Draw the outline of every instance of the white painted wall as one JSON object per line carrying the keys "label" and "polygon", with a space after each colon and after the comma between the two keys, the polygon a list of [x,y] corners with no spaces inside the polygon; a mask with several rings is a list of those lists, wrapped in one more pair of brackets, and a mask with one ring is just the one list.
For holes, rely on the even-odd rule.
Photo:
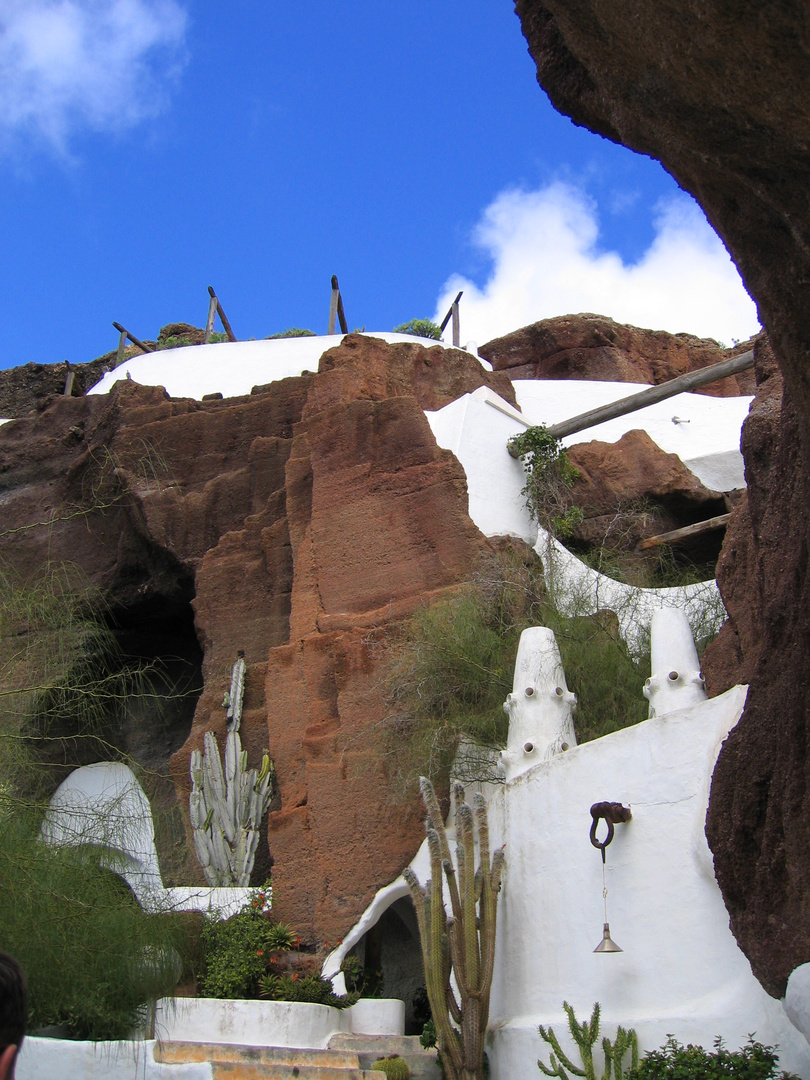
{"label": "white painted wall", "polygon": [[[491,1001],[491,1037],[488,1044],[493,1080],[534,1075],[538,1055],[548,1062],[548,1049],[537,1033],[538,1024],[550,1025],[577,1061],[562,1008],[563,999],[574,1007],[580,1020],[588,1018],[594,1001],[602,1004],[603,1033],[613,1036],[617,1025],[636,1028],[643,1051],[658,1048],[670,1032],[683,1042],[695,1042],[710,1048],[718,1034],[732,1047],[742,1046],[752,1031],[761,1042],[779,1045],[781,1067],[810,1079],[810,1045],[782,1005],[764,992],[732,935],[704,831],[711,778],[721,743],[741,715],[747,688],[737,687],[709,701],[691,679],[678,677],[655,700],[657,716],[638,725],[563,752],[559,741],[569,724],[565,709],[557,709],[558,731],[549,730],[553,709],[538,717],[547,756],[525,768],[508,770],[505,784],[486,787],[492,848],[505,843],[506,865],[499,908],[496,959]],[[601,854],[590,844],[591,804],[617,800],[632,809],[632,821],[617,826],[606,858],[607,912],[613,940],[625,951],[614,954],[594,954],[605,922]],[[653,676],[689,673],[696,657],[686,641],[684,615],[668,612],[654,621]],[[517,665],[515,687],[533,669],[559,679],[557,646],[546,636],[527,632],[521,651],[536,649],[538,655]],[[342,948],[356,939],[403,888],[401,877],[380,893]],[[793,993],[791,1014],[807,1019],[810,980],[798,975]],[[426,843],[411,864],[423,884],[431,874]],[[521,739],[533,717],[520,716]],[[327,962],[333,968],[341,959],[337,951]]]}
{"label": "white painted wall", "polygon": [[[135,356],[104,376],[88,393],[92,394],[107,393],[118,380],[129,378],[144,385],[164,386],[170,396],[200,399],[207,394],[222,393],[225,398],[249,394],[252,387],[318,370],[319,359],[325,351],[340,344],[344,335],[332,335],[218,343],[205,346],[190,346]],[[414,343],[429,347],[451,347],[444,342],[410,335],[382,332],[365,335],[393,343]],[[491,370],[491,366],[484,361],[479,362]]]}
{"label": "white painted wall", "polygon": [[103,849],[101,864],[123,877],[131,887],[141,906],[152,911],[195,910],[212,913],[224,919],[235,913],[249,900],[251,890],[247,888],[215,888],[196,886],[164,888],[159,868],[150,803],[130,768],[118,762],[99,762],[74,770],[54,793],[40,830],[41,840],[55,847],[93,845]]}
{"label": "white painted wall", "polygon": [[28,1037],[23,1044],[16,1067],[16,1080],[176,1080],[212,1080],[213,1072],[210,1063],[198,1063],[179,1065],[163,1065],[154,1061],[155,1041],[101,1042],[88,1042]]}

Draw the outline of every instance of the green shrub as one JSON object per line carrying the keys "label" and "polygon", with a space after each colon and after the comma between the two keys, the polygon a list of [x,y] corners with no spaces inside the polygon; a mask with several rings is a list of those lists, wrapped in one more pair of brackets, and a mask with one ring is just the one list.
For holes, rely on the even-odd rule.
{"label": "green shrub", "polygon": [[645,720],[648,707],[641,690],[649,671],[649,658],[634,660],[619,632],[618,620],[610,612],[571,618],[562,617],[546,595],[541,561],[528,547],[523,558],[514,551],[495,557],[453,596],[418,610],[390,640],[388,758],[396,791],[407,791],[417,775],[438,779],[447,774],[462,740],[466,743],[464,758],[458,765],[463,780],[497,779],[493,751],[505,746],[509,724],[502,704],[512,688],[514,665],[521,632],[529,626],[546,625],[555,632],[569,686],[580,699],[573,721],[579,743]]}
{"label": "green shrub", "polygon": [[55,850],[36,840],[35,820],[15,805],[14,812],[0,815],[0,950],[14,955],[25,969],[29,987],[30,1031],[51,1024],[65,1025],[73,1037],[85,1039],[120,1039],[129,1037],[144,1018],[144,1007],[149,1001],[171,993],[183,972],[190,947],[187,923],[177,917],[144,913],[123,880],[99,865],[99,852],[87,847]]}
{"label": "green shrub", "polygon": [[751,1034],[746,1045],[738,1051],[727,1050],[719,1037],[715,1040],[713,1052],[692,1044],[683,1047],[673,1036],[669,1036],[661,1048],[651,1052],[630,1072],[628,1080],[799,1080],[796,1076],[777,1069],[778,1057],[777,1048],[757,1043]]}
{"label": "green shrub", "polygon": [[267,336],[264,340],[271,340],[285,338],[297,337],[316,336],[310,329],[289,328],[284,331]]}
{"label": "green shrub", "polygon": [[158,342],[157,348],[160,351],[193,345],[191,339],[186,335],[171,335]]}
{"label": "green shrub", "polygon": [[202,932],[203,972],[199,984],[200,997],[251,999],[258,996],[260,978],[264,974],[273,955],[288,951],[296,940],[289,927],[273,923],[269,910],[269,887],[252,891],[250,901],[235,915],[225,921],[209,918]]}
{"label": "green shrub", "polygon": [[440,340],[442,335],[441,328],[430,319],[413,319],[393,329],[394,333],[406,334],[418,337]]}

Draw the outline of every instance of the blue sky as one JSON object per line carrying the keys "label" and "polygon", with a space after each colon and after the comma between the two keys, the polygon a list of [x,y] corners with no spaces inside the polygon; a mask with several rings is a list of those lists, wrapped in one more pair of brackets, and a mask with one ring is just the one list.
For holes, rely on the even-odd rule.
{"label": "blue sky", "polygon": [[247,0],[0,0],[0,293],[3,321],[0,367],[36,362],[86,361],[115,347],[114,318],[145,339],[169,321],[205,322],[208,284],[214,285],[238,337],[260,337],[294,326],[326,332],[330,275],[339,274],[349,326],[385,331],[410,318],[436,316],[462,287],[462,339],[484,340],[548,315],[594,310],[639,325],[715,336],[728,343],[757,329],[755,310],[706,220],[659,165],[575,127],[553,110],[536,82],[534,68],[509,0],[469,0],[463,7],[445,2],[270,4]]}

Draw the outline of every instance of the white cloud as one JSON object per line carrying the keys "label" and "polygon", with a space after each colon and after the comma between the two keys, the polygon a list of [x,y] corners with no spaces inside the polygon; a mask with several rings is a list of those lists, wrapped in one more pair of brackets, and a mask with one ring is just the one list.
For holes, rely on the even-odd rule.
{"label": "white cloud", "polygon": [[65,154],[70,136],[79,128],[111,132],[129,126],[159,111],[165,99],[165,86],[177,72],[188,17],[177,0],[0,0],[0,130],[7,143],[12,136],[36,137]]}
{"label": "white cloud", "polygon": [[473,339],[480,344],[543,318],[590,311],[641,327],[713,337],[730,345],[732,338],[743,340],[760,329],[755,306],[746,292],[733,262],[695,203],[683,195],[659,204],[654,218],[655,234],[652,244],[636,263],[626,264],[617,252],[600,250],[597,207],[590,198],[572,185],[556,182],[539,191],[508,190],[497,196],[484,212],[474,232],[474,242],[492,258],[493,267],[483,289],[459,275],[453,275],[444,286],[437,303],[436,318],[440,322],[459,289],[465,290],[461,305],[462,343]]}

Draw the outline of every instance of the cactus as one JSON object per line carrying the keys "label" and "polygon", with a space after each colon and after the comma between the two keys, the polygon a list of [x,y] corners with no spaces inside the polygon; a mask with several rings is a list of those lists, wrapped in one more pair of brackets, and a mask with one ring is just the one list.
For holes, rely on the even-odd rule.
{"label": "cactus", "polygon": [[[580,1024],[576,1019],[573,1008],[566,1002],[562,1004],[567,1016],[571,1036],[579,1049],[583,1068],[576,1066],[563,1051],[551,1027],[547,1029],[540,1025],[539,1034],[552,1048],[549,1067],[539,1060],[537,1064],[545,1075],[563,1080],[569,1080],[565,1068],[578,1077],[582,1077],[586,1080],[596,1080],[592,1049],[598,1038],[601,1008],[598,1002],[594,1004],[590,1021]],[[633,1028],[627,1031],[619,1025],[615,1042],[603,1037],[602,1041],[605,1063],[602,1080],[611,1080],[611,1069],[615,1080],[624,1080],[624,1058],[627,1052],[631,1051],[631,1067],[635,1068],[638,1063],[638,1040]]]}
{"label": "cactus", "polygon": [[387,1080],[410,1080],[411,1073],[407,1063],[400,1055],[390,1055],[392,1056],[378,1058],[374,1063],[373,1069],[385,1073]]}
{"label": "cactus", "polygon": [[213,732],[205,732],[203,753],[192,751],[190,767],[192,786],[189,806],[195,852],[210,886],[248,886],[255,858],[261,820],[269,805],[275,773],[269,753],[265,750],[259,770],[247,768],[247,752],[242,750],[239,732],[244,691],[245,663],[241,651],[232,672],[231,687],[223,702],[229,721],[226,739],[224,770]]}
{"label": "cactus", "polygon": [[[490,857],[488,824],[485,801],[479,793],[474,796],[474,810],[465,802],[463,786],[454,784],[457,842],[456,851],[457,871],[453,864],[438,801],[430,781],[422,777],[420,785],[427,812],[426,828],[431,860],[431,879],[422,887],[410,867],[403,871],[416,909],[428,993],[441,1063],[447,1080],[482,1080],[484,1069],[484,1038],[488,1021],[490,992],[494,961],[497,901],[504,861],[503,848]],[[443,871],[448,887],[451,915],[446,913],[443,897]],[[475,836],[477,826],[480,866],[475,869]]]}

